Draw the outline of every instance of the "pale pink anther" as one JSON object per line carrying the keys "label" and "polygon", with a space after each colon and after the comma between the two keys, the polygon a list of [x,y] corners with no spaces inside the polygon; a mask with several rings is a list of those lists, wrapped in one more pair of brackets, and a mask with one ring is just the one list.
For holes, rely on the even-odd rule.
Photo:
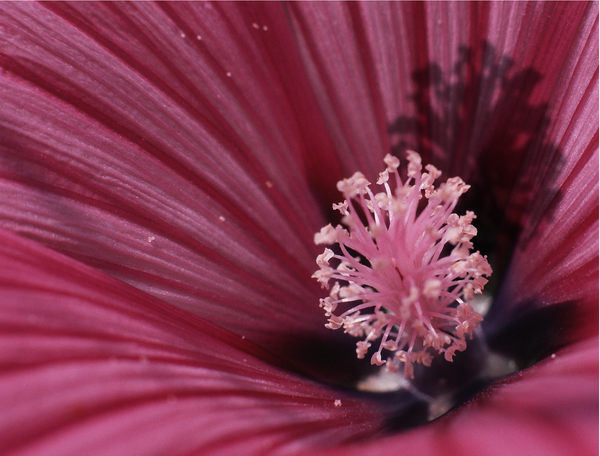
{"label": "pale pink anther", "polygon": [[329,296],[319,301],[328,319],[327,327],[331,329],[343,328],[345,332],[360,339],[356,348],[357,358],[364,358],[372,346],[378,348],[370,357],[372,364],[383,365],[394,371],[404,365],[404,376],[413,378],[413,364],[430,365],[435,353],[444,354],[445,360],[452,361],[455,352],[465,350],[467,340],[482,320],[469,303],[483,288],[492,272],[486,258],[478,252],[469,253],[473,245],[471,240],[478,232],[471,223],[475,218],[473,211],[460,216],[452,212],[460,196],[470,188],[456,176],[435,187],[434,182],[442,173],[428,164],[424,173],[419,153],[407,151],[407,178],[403,182],[398,171],[400,160],[389,154],[383,159],[387,166],[376,181],[381,191],[373,192],[367,179],[360,172],[338,182],[338,189],[344,194],[345,200],[332,206],[342,214],[342,226],[325,225],[315,236],[315,244],[333,245],[316,258],[319,270],[312,276],[328,289],[333,280]]}

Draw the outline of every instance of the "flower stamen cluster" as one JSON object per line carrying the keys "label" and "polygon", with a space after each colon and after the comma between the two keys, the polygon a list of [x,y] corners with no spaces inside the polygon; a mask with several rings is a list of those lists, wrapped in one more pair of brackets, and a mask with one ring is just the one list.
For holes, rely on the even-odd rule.
{"label": "flower stamen cluster", "polygon": [[415,362],[429,366],[436,352],[443,355],[451,363],[456,352],[465,350],[466,342],[483,318],[468,303],[483,289],[492,270],[485,257],[478,252],[470,253],[473,246],[471,240],[478,232],[471,223],[476,217],[472,211],[460,216],[452,212],[460,196],[470,188],[460,177],[453,177],[435,187],[434,182],[442,173],[433,166],[428,164],[423,172],[420,154],[408,150],[406,180],[402,180],[398,170],[401,160],[389,154],[383,159],[387,167],[379,176],[377,184],[381,191],[374,193],[368,180],[360,172],[338,182],[337,189],[344,194],[344,201],[332,206],[342,214],[342,226],[325,225],[315,236],[315,243],[331,246],[316,258],[319,269],[312,275],[331,293],[319,301],[328,319],[327,327],[333,330],[343,328],[344,332],[361,339],[356,345],[357,358],[364,358],[374,343],[378,342],[377,350],[371,355],[371,363],[396,371],[403,365],[405,377],[413,378]]}

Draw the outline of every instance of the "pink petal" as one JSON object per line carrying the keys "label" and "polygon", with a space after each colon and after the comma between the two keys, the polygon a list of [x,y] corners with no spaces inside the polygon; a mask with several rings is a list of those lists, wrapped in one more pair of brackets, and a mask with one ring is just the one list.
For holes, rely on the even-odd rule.
{"label": "pink petal", "polygon": [[[524,222],[526,229],[523,235],[525,240],[515,253],[512,269],[507,277],[508,293],[513,299],[518,296],[522,299],[537,295],[547,304],[568,300],[582,300],[595,305],[597,301],[598,209],[598,63],[596,58],[598,47],[596,22],[586,43],[581,42],[576,54],[580,56],[578,60],[570,63],[573,68],[573,73],[569,81],[560,85],[560,90],[555,91],[557,106],[552,125],[549,129],[551,141],[559,146],[564,152],[559,172],[553,178],[553,186],[557,193],[540,188],[531,204],[531,212]],[[551,149],[541,161],[554,159]],[[541,217],[545,213],[550,213],[552,217]]]}
{"label": "pink petal", "polygon": [[[548,303],[568,299],[597,300],[594,296],[595,283],[592,276],[597,276],[598,238],[598,66],[598,9],[591,8],[590,12],[580,26],[578,37],[569,46],[565,44],[560,47],[569,47],[569,57],[561,63],[562,68],[553,87],[549,104],[551,122],[547,130],[546,145],[534,150],[531,159],[539,166],[537,179],[552,178],[550,189],[540,182],[529,208],[530,215],[524,219],[523,245],[516,251],[512,270],[507,279],[511,292],[518,293],[522,297],[538,293]],[[562,160],[555,175],[541,176],[549,170],[548,164],[557,158]],[[555,145],[558,150],[552,150],[551,144]],[[544,218],[543,213],[552,215]],[[556,156],[562,150],[562,157]]]}
{"label": "pink petal", "polygon": [[[312,235],[324,221],[309,185],[302,138],[289,116],[294,107],[282,102],[284,89],[275,72],[256,67],[256,62],[269,60],[261,40],[269,35],[257,35],[250,18],[236,17],[216,4],[181,5],[182,12],[172,11],[172,6],[151,4],[109,5],[23,5],[7,8],[2,17],[2,65],[5,69],[0,84],[2,102],[2,191],[9,199],[1,208],[1,225],[107,272],[147,292],[256,339],[271,331],[302,331],[322,326],[322,315],[315,304],[317,287],[310,278],[315,263]],[[184,22],[191,18],[200,19],[191,30]]]}
{"label": "pink petal", "polygon": [[238,336],[227,332],[65,257],[0,230],[0,282],[2,301],[0,308],[0,447],[3,454],[11,450],[18,454],[177,454],[210,452],[216,454],[260,454],[270,449],[290,449],[299,444],[326,445],[356,438],[380,427],[380,418],[368,404],[272,367],[261,359],[269,356]]}
{"label": "pink petal", "polygon": [[469,404],[422,428],[372,443],[328,452],[325,454],[364,455],[380,455],[383,449],[390,453],[469,456],[476,455],[503,456],[507,455],[548,456],[574,454],[585,456],[598,454],[598,338],[592,338],[557,353],[555,358],[551,358],[511,377],[502,383],[481,394]]}
{"label": "pink petal", "polygon": [[[494,325],[513,324],[526,313],[554,307],[562,330],[553,336],[557,343],[565,343],[598,333],[598,123],[598,25],[596,8],[595,15],[590,15],[581,30],[580,37],[573,45],[573,56],[567,60],[562,72],[562,79],[557,82],[549,109],[553,111],[548,129],[547,143],[533,153],[531,159],[535,166],[525,179],[533,182],[534,197],[530,199],[526,210],[521,216],[520,224],[524,227],[519,244],[514,252],[510,268],[505,278],[503,288],[495,304],[496,308]],[[559,166],[553,170],[551,162],[560,160]],[[520,191],[517,187],[513,200],[518,200]]]}
{"label": "pink petal", "polygon": [[[594,74],[586,66],[598,64],[582,57],[581,50],[593,35],[597,10],[592,4],[578,3],[460,2],[391,2],[374,5],[367,3],[309,3],[292,4],[293,18],[303,57],[328,125],[333,125],[337,144],[346,143],[346,148],[337,152],[345,156],[346,173],[359,168],[368,175],[376,175],[379,169],[379,160],[388,150],[397,135],[421,153],[433,154],[448,174],[460,173],[467,181],[477,168],[477,158],[490,149],[489,141],[507,126],[506,111],[525,110],[530,105],[548,101],[552,107],[560,102],[561,93],[576,69],[582,79]],[[497,99],[506,94],[508,78],[525,69],[535,70],[543,76],[539,83],[531,87],[526,84],[512,88],[513,101]],[[464,58],[465,48],[474,55],[473,68],[456,67]],[[439,77],[449,84],[447,94],[435,93],[442,88],[435,83],[437,76],[433,66],[439,67]],[[523,131],[541,123],[540,115],[522,119]],[[428,82],[421,104],[411,98]],[[400,117],[410,125],[400,131],[394,127]],[[391,124],[393,137],[388,139],[387,130]],[[421,116],[428,117],[419,130]]]}

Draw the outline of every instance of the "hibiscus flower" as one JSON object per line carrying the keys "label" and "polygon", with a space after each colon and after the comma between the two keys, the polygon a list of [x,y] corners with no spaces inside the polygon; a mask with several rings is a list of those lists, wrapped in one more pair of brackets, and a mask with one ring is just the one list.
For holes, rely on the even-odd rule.
{"label": "hibiscus flower", "polygon": [[[0,19],[0,238],[0,448],[4,454],[379,454],[383,451],[429,454],[595,454],[597,450],[598,394],[598,4],[589,2],[429,3],[83,3],[3,4]],[[320,249],[312,242],[315,231],[336,219],[330,204],[339,200],[335,182],[359,170],[374,181],[387,152],[402,157],[406,148],[415,150],[449,177],[460,176],[472,186],[459,209],[476,211],[477,244],[494,268],[484,322],[473,343],[451,363],[441,362],[416,369],[414,382],[384,382],[377,368],[355,358],[353,338],[325,329],[319,285],[311,278]]]}

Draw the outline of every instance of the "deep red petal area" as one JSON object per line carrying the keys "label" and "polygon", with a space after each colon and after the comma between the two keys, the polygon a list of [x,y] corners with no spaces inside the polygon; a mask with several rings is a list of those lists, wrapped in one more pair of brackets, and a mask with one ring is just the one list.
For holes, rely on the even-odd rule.
{"label": "deep red petal area", "polygon": [[264,454],[268,451],[290,450],[300,444],[329,445],[372,432],[381,424],[377,414],[366,405],[342,394],[274,368],[261,359],[268,355],[247,341],[105,275],[5,231],[0,231],[0,406],[0,447],[3,453],[50,454],[188,454],[193,453]]}
{"label": "deep red petal area", "polygon": [[574,345],[537,365],[511,377],[481,394],[471,402],[439,420],[417,430],[393,437],[379,440],[375,443],[333,451],[325,454],[364,455],[380,455],[382,451],[393,453],[456,456],[482,455],[503,456],[510,454],[533,456],[558,456],[569,454],[588,456],[596,455],[598,450],[598,341],[596,337]]}
{"label": "deep red petal area", "polygon": [[256,340],[269,332],[305,332],[322,326],[322,315],[317,306],[317,286],[311,278],[316,250],[311,235],[324,223],[311,181],[318,176],[305,152],[310,146],[317,157],[325,146],[317,128],[310,128],[318,138],[301,133],[292,112],[306,110],[301,119],[312,119],[311,96],[285,85],[300,61],[287,55],[288,72],[279,76],[269,63],[271,49],[263,42],[292,36],[283,24],[281,7],[272,8],[273,29],[256,31],[250,10],[237,15],[238,7],[206,3],[174,6],[148,4],[72,4],[20,5],[4,9],[0,39],[3,72],[0,81],[1,110],[0,185],[7,198],[0,209],[1,226],[34,239],[176,305]]}
{"label": "deep red petal area", "polygon": [[596,4],[580,27],[578,39],[571,44],[571,52],[561,70],[561,75],[553,87],[547,108],[548,116],[544,140],[536,143],[527,159],[530,163],[523,171],[507,202],[504,213],[516,218],[519,236],[503,286],[495,302],[490,325],[492,332],[501,331],[503,325],[515,327],[522,325],[516,346],[541,336],[537,330],[546,324],[547,348],[585,338],[598,333],[598,181],[599,177],[598,128],[598,12]]}
{"label": "deep red petal area", "polygon": [[[513,180],[526,155],[534,152],[535,146],[526,140],[537,130],[544,130],[544,117],[554,113],[560,104],[564,90],[573,84],[588,83],[598,63],[585,54],[593,52],[595,31],[597,27],[597,6],[586,2],[536,3],[504,2],[389,2],[374,6],[368,2],[330,2],[325,4],[310,3],[293,3],[290,8],[301,51],[323,112],[339,144],[347,144],[339,153],[343,155],[347,173],[360,169],[373,178],[380,169],[379,159],[393,146],[399,143],[417,150],[429,160],[433,159],[449,175],[459,174],[469,182],[480,169],[482,155],[494,154],[513,160],[513,168],[506,168],[503,178]],[[503,149],[495,146],[498,141]]]}
{"label": "deep red petal area", "polygon": [[[569,51],[553,86],[544,89],[550,94],[547,108],[548,123],[544,128],[546,135],[544,141],[531,148],[530,166],[525,168],[506,206],[507,212],[517,213],[520,207],[524,208],[518,223],[522,228],[499,301],[505,318],[509,319],[518,306],[525,302],[533,303],[535,307],[573,303],[573,312],[584,315],[579,337],[583,338],[597,332],[598,292],[598,28],[598,5],[588,4],[588,13],[578,29],[578,37],[569,45],[558,43],[559,52],[568,47]],[[556,60],[550,55],[546,60],[550,63]],[[526,198],[529,191],[533,197]]]}

